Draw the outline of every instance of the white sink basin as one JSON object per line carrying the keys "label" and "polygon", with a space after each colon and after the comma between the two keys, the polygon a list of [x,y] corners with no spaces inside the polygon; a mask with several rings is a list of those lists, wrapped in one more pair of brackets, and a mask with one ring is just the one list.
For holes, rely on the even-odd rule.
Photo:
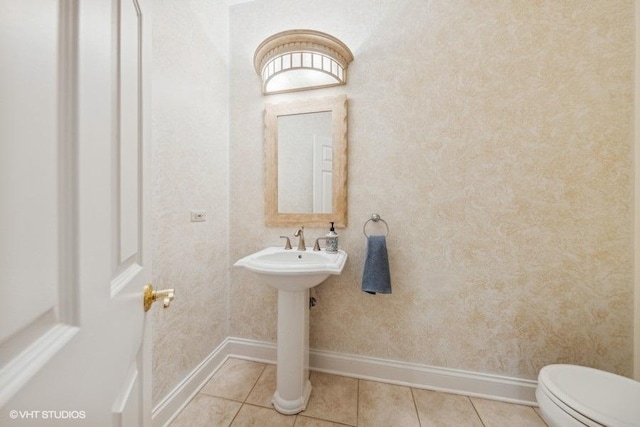
{"label": "white sink basin", "polygon": [[318,285],[330,275],[340,275],[347,260],[347,253],[341,250],[336,253],[328,253],[324,251],[313,251],[309,249],[305,251],[299,251],[295,249],[286,250],[281,247],[269,247],[260,251],[247,256],[236,262],[234,266],[244,268],[260,275],[267,284],[277,289],[291,291],[307,289]]}
{"label": "white sink basin", "polygon": [[286,250],[281,247],[270,247],[238,260],[233,266],[244,268],[257,274],[270,286],[278,290],[277,374],[276,389],[272,401],[274,407],[278,412],[289,415],[297,414],[306,408],[312,388],[309,378],[309,289],[323,282],[328,276],[341,274],[347,259],[347,253],[341,250],[336,253],[328,253],[324,251],[299,251],[295,249]]}

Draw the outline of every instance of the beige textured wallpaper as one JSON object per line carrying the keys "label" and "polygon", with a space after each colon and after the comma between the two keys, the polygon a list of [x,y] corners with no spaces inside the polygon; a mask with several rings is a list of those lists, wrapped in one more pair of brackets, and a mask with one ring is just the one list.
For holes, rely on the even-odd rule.
{"label": "beige textured wallpaper", "polygon": [[[175,288],[176,296],[170,308],[164,310],[157,304],[152,308],[153,332],[153,400],[155,404],[175,387],[213,351],[227,335],[228,263],[228,74],[228,8],[224,0],[155,0],[153,14],[153,152],[153,282],[158,289]],[[207,210],[207,222],[190,222],[191,209]]]}
{"label": "beige textured wallpaper", "polygon": [[[341,246],[350,257],[343,275],[326,281],[314,290],[318,303],[311,315],[311,344],[313,348],[524,378],[535,378],[541,366],[556,362],[580,363],[630,376],[632,368],[633,324],[632,212],[633,2],[629,0],[597,1],[397,1],[337,0],[315,1],[259,0],[230,8],[230,180],[230,262],[263,247],[280,243],[280,234],[293,234],[293,229],[265,228],[263,215],[262,114],[264,103],[346,93],[349,99],[349,226],[339,231]],[[327,32],[343,40],[354,53],[347,86],[288,95],[261,97],[259,80],[252,67],[253,51],[266,36],[291,28],[309,28]],[[232,269],[230,275],[230,336],[276,341],[276,294],[249,273]],[[388,221],[393,294],[373,296],[360,291],[365,246],[362,225],[374,211]],[[307,229],[308,241],[327,232],[323,229]]]}

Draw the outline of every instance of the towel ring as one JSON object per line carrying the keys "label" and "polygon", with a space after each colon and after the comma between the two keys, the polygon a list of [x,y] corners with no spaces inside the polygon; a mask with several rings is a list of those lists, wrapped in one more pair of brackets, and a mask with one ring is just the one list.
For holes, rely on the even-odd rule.
{"label": "towel ring", "polygon": [[371,221],[376,222],[381,222],[385,225],[386,229],[386,234],[383,236],[388,236],[389,232],[389,228],[387,222],[381,218],[378,214],[372,214],[371,218],[364,223],[363,228],[363,233],[368,239],[369,235],[366,232],[366,228],[367,224]]}

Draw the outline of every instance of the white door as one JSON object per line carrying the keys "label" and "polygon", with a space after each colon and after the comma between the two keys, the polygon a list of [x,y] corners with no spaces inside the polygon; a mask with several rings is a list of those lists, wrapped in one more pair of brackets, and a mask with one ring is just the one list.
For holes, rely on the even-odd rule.
{"label": "white door", "polygon": [[333,179],[332,166],[333,157],[332,140],[330,137],[326,137],[315,135],[313,137],[313,212],[320,213],[329,213],[333,212],[332,199],[332,183]]}
{"label": "white door", "polygon": [[147,199],[149,123],[148,117],[150,25],[147,0],[0,0],[0,291],[0,425],[67,426],[145,426],[151,424],[148,322],[142,307],[142,290],[150,277],[149,216]]}

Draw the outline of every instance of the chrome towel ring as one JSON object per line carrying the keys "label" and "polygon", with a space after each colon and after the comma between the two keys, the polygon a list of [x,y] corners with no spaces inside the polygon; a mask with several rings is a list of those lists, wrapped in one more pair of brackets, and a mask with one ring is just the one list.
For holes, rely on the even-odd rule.
{"label": "chrome towel ring", "polygon": [[380,217],[380,215],[376,214],[372,214],[370,219],[365,222],[363,226],[363,233],[366,237],[370,237],[369,236],[366,231],[366,227],[369,222],[372,221],[376,223],[381,222],[385,225],[386,229],[386,234],[384,234],[385,238],[389,233],[389,228],[387,222]]}

